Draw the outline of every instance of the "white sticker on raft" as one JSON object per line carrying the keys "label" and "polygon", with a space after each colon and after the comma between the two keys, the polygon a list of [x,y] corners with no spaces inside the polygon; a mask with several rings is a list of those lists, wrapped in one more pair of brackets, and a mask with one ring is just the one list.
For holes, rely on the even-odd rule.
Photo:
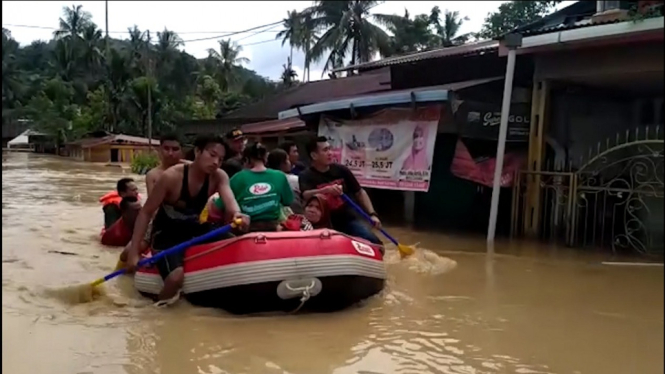
{"label": "white sticker on raft", "polygon": [[371,246],[352,240],[351,242],[358,253],[368,256],[373,257],[375,256],[375,252],[373,248]]}

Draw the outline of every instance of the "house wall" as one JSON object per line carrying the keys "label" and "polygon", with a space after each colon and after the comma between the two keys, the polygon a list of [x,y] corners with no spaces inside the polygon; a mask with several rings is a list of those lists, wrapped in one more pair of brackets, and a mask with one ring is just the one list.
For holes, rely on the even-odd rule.
{"label": "house wall", "polygon": [[81,161],[85,159],[86,150],[82,148],[79,146],[69,146],[67,147],[68,157]]}
{"label": "house wall", "polygon": [[552,92],[550,99],[550,120],[547,134],[566,153],[558,155],[562,162],[567,158],[574,169],[579,168],[588,158],[590,148],[595,151],[600,141],[605,148],[605,144],[609,138],[614,145],[617,134],[623,135],[626,130],[634,129],[637,124],[633,120],[633,105],[631,100],[605,95],[597,91],[588,91],[581,89],[570,88]]}
{"label": "house wall", "polygon": [[535,66],[534,79],[539,80],[549,79],[554,80],[571,80],[577,78],[600,77],[612,78],[626,74],[656,72],[662,72],[664,61],[663,42],[658,43],[644,43],[636,45],[598,48],[591,48],[582,50],[564,51],[553,53],[542,54],[535,56]]}
{"label": "house wall", "polygon": [[109,145],[99,145],[99,146],[87,148],[88,152],[85,156],[85,161],[92,162],[110,162],[110,149]]}
{"label": "house wall", "polygon": [[[150,147],[146,146],[132,145],[111,145],[109,151],[109,163],[111,154],[110,151],[113,149],[118,150],[118,163],[130,163],[135,156],[142,153],[150,152]],[[156,143],[153,147],[157,147]]]}
{"label": "house wall", "polygon": [[[620,47],[570,51],[536,56],[535,81],[548,80],[553,83],[549,98],[547,114],[547,134],[566,155],[559,154],[558,158],[569,159],[573,168],[579,167],[581,162],[588,158],[590,148],[597,149],[599,141],[605,148],[609,139],[614,145],[617,134],[624,135],[626,130],[633,130],[637,127],[655,126],[662,123],[662,89],[654,89],[663,85],[662,75],[664,68],[662,43],[648,43]],[[654,113],[643,121],[646,101],[653,101],[645,109]]]}

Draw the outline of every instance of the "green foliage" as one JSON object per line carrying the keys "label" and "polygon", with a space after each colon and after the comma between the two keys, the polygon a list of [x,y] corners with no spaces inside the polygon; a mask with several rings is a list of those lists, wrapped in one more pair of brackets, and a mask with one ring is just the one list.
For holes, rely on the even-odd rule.
{"label": "green foliage", "polygon": [[151,169],[159,165],[159,158],[155,153],[151,152],[143,152],[137,154],[132,158],[131,163],[131,169],[132,173],[138,174],[142,175],[146,173]]}
{"label": "green foliage", "polygon": [[[173,129],[178,122],[191,119],[212,119],[299,83],[289,57],[279,83],[272,82],[243,67],[249,60],[241,56],[242,47],[228,39],[219,41],[218,48],[210,49],[208,58],[199,60],[180,50],[184,41],[174,32],[166,29],[152,34],[135,26],[129,30],[129,36],[127,40],[105,39],[89,13],[84,11],[79,4],[63,9],[59,28],[51,41],[36,41],[22,48],[3,27],[2,39],[2,95],[3,123],[25,117],[34,121],[38,129],[52,136],[58,144],[75,139],[91,131],[103,130],[147,137],[151,125],[153,136]],[[325,60],[325,70],[341,67],[346,63],[354,64],[369,61],[377,56],[387,56],[461,44],[469,40],[471,35],[458,33],[467,18],[457,12],[441,11],[437,5],[428,13],[412,17],[406,12],[403,16],[370,13],[379,1],[340,1],[322,0],[301,12],[291,11],[283,21],[284,29],[276,37],[305,53],[303,81],[309,81],[309,67],[312,62]],[[522,25],[535,21],[552,10],[557,1],[512,1],[501,4],[497,11],[488,15],[479,36],[485,38],[494,37]]]}
{"label": "green foliage", "polygon": [[481,30],[478,34],[479,37],[487,39],[495,38],[511,31],[518,27],[529,24],[538,20],[552,11],[557,4],[562,1],[509,1],[500,5],[498,10],[487,15]]}
{"label": "green foliage", "polygon": [[167,29],[153,34],[142,31],[136,26],[130,29],[128,40],[108,39],[108,49],[101,31],[79,4],[63,9],[59,28],[50,42],[37,41],[21,48],[8,30],[3,28],[2,42],[3,122],[24,118],[31,119],[39,129],[52,136],[60,143],[73,140],[91,131],[101,130],[146,136],[151,123],[153,136],[170,130],[180,121],[196,118],[209,119],[275,92],[278,85],[239,65],[248,61],[240,56],[241,48],[229,40],[220,41],[220,50],[212,51],[209,58],[200,61],[178,49],[184,44],[176,33]]}
{"label": "green foliage", "polygon": [[[304,72],[303,80],[309,80],[309,66],[312,62],[325,61],[324,72],[341,67],[347,62],[352,65],[369,61],[378,56],[386,57],[437,48],[461,45],[474,38],[492,38],[520,26],[533,22],[550,12],[559,1],[512,1],[503,3],[497,11],[489,13],[482,28],[478,33],[460,34],[461,27],[468,18],[455,11],[441,10],[437,5],[427,14],[420,14],[413,17],[406,10],[403,16],[371,13],[371,9],[382,2],[378,1],[342,1],[322,0],[301,12],[289,11],[283,21],[283,29],[276,37],[293,48],[300,49],[305,53]],[[287,61],[282,77],[283,86],[293,85],[294,77]]]}

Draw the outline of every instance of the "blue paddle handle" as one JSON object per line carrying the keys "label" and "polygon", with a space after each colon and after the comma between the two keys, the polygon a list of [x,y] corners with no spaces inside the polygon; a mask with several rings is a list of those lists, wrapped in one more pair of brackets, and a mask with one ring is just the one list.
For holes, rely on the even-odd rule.
{"label": "blue paddle handle", "polygon": [[[174,253],[182,251],[192,246],[229,232],[232,228],[232,224],[229,224],[222,227],[218,228],[198,237],[196,237],[166,250],[160,252],[153,256],[144,259],[138,262],[137,267],[143,267],[154,263],[163,257]],[[107,281],[125,273],[126,269],[123,268],[105,276],[103,280]]]}
{"label": "blue paddle handle", "polygon": [[[345,201],[347,203],[357,211],[361,215],[371,224],[373,224],[372,218],[357,204],[348,196],[345,194],[340,195]],[[398,245],[397,240],[390,235],[384,230],[380,227],[379,231],[394,244]]]}

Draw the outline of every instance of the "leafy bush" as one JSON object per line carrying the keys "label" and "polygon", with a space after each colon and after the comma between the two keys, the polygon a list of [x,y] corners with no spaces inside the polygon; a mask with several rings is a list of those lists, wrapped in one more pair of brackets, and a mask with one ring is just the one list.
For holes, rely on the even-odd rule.
{"label": "leafy bush", "polygon": [[131,165],[131,171],[136,174],[143,175],[153,168],[159,165],[159,161],[158,157],[155,153],[151,152],[143,152],[138,154],[137,154],[132,158]]}

